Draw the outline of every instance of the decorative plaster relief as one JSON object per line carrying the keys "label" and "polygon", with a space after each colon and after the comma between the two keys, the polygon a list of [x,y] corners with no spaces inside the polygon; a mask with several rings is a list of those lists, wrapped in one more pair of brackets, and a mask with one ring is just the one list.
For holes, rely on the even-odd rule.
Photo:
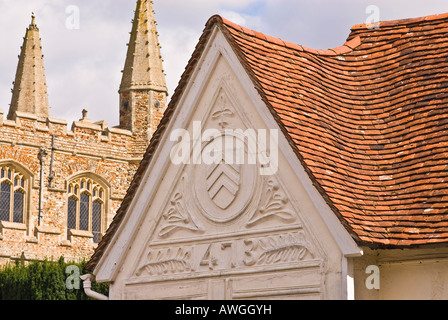
{"label": "decorative plaster relief", "polygon": [[232,108],[227,105],[229,105],[226,98],[221,93],[221,95],[218,100],[219,100],[218,103],[217,110],[212,113],[212,119],[215,120],[219,120],[218,124],[222,128],[220,129],[224,129],[229,125],[228,118],[231,118],[235,116],[235,114]]}
{"label": "decorative plaster relief", "polygon": [[236,197],[240,188],[241,182],[241,169],[239,165],[226,165],[223,160],[220,164],[209,166],[207,171],[206,186],[210,197],[217,206],[224,210],[228,208],[232,204]]}
{"label": "decorative plaster relief", "polygon": [[[183,237],[199,233],[203,234],[210,233],[217,234],[234,230],[235,224],[240,228],[246,228],[253,230],[260,225],[264,227],[282,226],[294,223],[298,220],[298,215],[282,186],[277,175],[265,176],[260,175],[260,168],[264,165],[258,162],[255,155],[261,150],[268,153],[272,151],[261,147],[256,130],[247,129],[248,120],[228,97],[226,85],[222,84],[214,96],[210,114],[205,117],[204,123],[194,122],[192,132],[188,132],[188,137],[193,137],[187,149],[193,155],[192,159],[201,159],[198,163],[185,163],[179,176],[181,180],[174,189],[168,207],[164,212],[158,234],[162,238],[173,238],[175,233],[182,231],[179,236]],[[194,123],[200,123],[200,133]],[[212,132],[203,134],[202,130]]]}
{"label": "decorative plaster relief", "polygon": [[261,265],[268,265],[280,263],[298,262],[304,259],[308,253],[312,258],[313,256],[310,250],[310,246],[304,238],[302,233],[291,233],[275,236],[271,236],[253,240],[244,240],[249,249],[245,251],[245,256],[244,263],[246,266]]}
{"label": "decorative plaster relief", "polygon": [[169,247],[168,249],[164,249],[152,251],[149,252],[147,256],[147,262],[141,267],[137,270],[136,275],[139,276],[145,273],[152,275],[161,275],[171,273],[179,273],[191,270],[190,261],[191,251],[186,251],[182,248],[177,248],[179,249],[172,251]]}
{"label": "decorative plaster relief", "polygon": [[256,188],[258,178],[256,174],[257,167],[243,164],[230,164],[223,160],[219,164],[203,165],[196,166],[192,174],[194,198],[197,207],[204,216],[211,221],[217,223],[227,223],[239,217],[246,212],[253,199]]}
{"label": "decorative plaster relief", "polygon": [[183,191],[175,192],[174,196],[171,198],[169,206],[167,210],[163,215],[163,220],[161,229],[159,232],[159,236],[163,238],[167,237],[176,231],[181,229],[186,230],[193,232],[203,232],[193,220],[186,206],[184,198],[184,179],[182,179],[181,187]]}
{"label": "decorative plaster relief", "polygon": [[279,218],[286,223],[290,223],[296,221],[296,215],[289,209],[287,207],[289,200],[285,193],[277,182],[276,183],[276,178],[272,177],[263,181],[263,186],[262,195],[259,207],[251,217],[246,226],[251,227],[258,223],[271,218]]}
{"label": "decorative plaster relief", "polygon": [[135,273],[136,277],[151,275],[160,276],[182,274],[189,277],[193,277],[216,271],[221,273],[242,271],[259,266],[289,265],[315,259],[311,246],[306,239],[303,231],[279,234],[269,236],[249,237],[239,239],[219,240],[212,240],[205,242],[198,241],[194,244],[183,245],[179,244],[168,248],[150,247],[144,262],[140,264]]}

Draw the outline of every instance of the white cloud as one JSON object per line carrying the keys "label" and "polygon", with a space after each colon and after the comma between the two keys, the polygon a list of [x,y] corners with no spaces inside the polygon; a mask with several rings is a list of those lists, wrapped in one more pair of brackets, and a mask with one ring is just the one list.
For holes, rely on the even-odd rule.
{"label": "white cloud", "polygon": [[167,84],[170,95],[172,95],[188,62],[197,43],[200,35],[197,30],[185,27],[176,27],[172,28],[160,27],[158,31],[160,35],[159,40],[162,46],[161,53],[164,60],[163,64],[165,72],[167,75]]}
{"label": "white cloud", "polygon": [[221,16],[237,24],[242,26],[246,26],[247,19],[243,15],[233,11],[224,10],[220,10],[219,13]]}

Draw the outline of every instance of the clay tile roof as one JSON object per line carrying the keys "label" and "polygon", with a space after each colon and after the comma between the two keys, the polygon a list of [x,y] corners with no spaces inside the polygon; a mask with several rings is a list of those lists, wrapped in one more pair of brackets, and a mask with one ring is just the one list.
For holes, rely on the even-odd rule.
{"label": "clay tile roof", "polygon": [[[353,27],[346,43],[340,47],[326,50],[315,50],[274,38],[237,25],[218,16],[210,19],[170,103],[167,111],[125,199],[109,230],[89,263],[90,268],[94,267],[120,223],[173,111],[214,27],[218,26],[226,37],[253,81],[255,87],[277,121],[308,174],[323,197],[358,244],[371,247],[401,248],[421,245],[448,244],[448,14],[420,18],[382,22],[377,30],[361,24]],[[261,47],[264,54],[259,54]]]}

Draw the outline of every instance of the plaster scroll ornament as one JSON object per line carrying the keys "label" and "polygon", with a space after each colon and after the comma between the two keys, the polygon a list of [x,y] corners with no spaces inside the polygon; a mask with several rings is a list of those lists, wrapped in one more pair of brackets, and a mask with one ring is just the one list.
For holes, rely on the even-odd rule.
{"label": "plaster scroll ornament", "polygon": [[170,205],[167,211],[163,214],[164,224],[161,229],[159,233],[159,237],[166,237],[175,232],[181,229],[190,231],[195,232],[202,232],[189,213],[185,203],[183,193],[179,192],[175,193],[170,202]]}
{"label": "plaster scroll ornament", "polygon": [[247,224],[248,227],[252,227],[258,223],[270,218],[278,218],[282,220],[287,223],[293,222],[296,218],[292,211],[287,208],[287,204],[289,203],[289,199],[281,188],[278,183],[275,182],[273,178],[265,179],[263,183],[263,188],[262,199],[258,209],[254,213]]}
{"label": "plaster scroll ornament", "polygon": [[268,265],[282,263],[298,262],[304,260],[308,253],[312,258],[313,256],[310,250],[310,246],[300,233],[290,233],[292,234],[287,234],[275,236],[270,236],[266,238],[249,240],[244,240],[249,249],[245,253],[246,258],[244,261],[245,266],[261,265]]}
{"label": "plaster scroll ornament", "polygon": [[223,129],[225,129],[229,124],[227,117],[228,118],[232,117],[235,115],[231,108],[226,106],[227,105],[224,97],[222,95],[219,99],[219,101],[218,110],[213,113],[212,115],[212,119],[217,120],[219,120],[219,126]]}
{"label": "plaster scroll ornament", "polygon": [[178,250],[164,249],[148,252],[146,263],[137,270],[136,276],[140,276],[144,273],[151,275],[162,275],[170,273],[173,274],[191,271],[191,252],[182,248],[176,249]]}

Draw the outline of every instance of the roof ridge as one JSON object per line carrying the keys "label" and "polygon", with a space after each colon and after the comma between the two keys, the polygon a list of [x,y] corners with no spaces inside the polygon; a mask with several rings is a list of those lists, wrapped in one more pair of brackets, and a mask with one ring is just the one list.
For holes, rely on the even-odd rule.
{"label": "roof ridge", "polygon": [[219,21],[219,22],[238,31],[251,36],[291,49],[303,52],[324,56],[335,56],[349,53],[358,47],[361,43],[361,38],[357,36],[340,46],[334,48],[324,49],[315,49],[304,46],[286,41],[280,38],[275,37],[244,27],[222,17],[218,15],[214,15],[209,21],[210,25]]}
{"label": "roof ridge", "polygon": [[[388,27],[393,26],[406,25],[420,22],[425,21],[432,21],[437,20],[448,19],[448,13],[444,13],[442,14],[437,14],[420,17],[412,18],[400,19],[381,21],[379,23],[379,27]],[[366,23],[362,23],[364,24],[357,24],[352,27],[351,30],[369,29],[373,29]]]}

